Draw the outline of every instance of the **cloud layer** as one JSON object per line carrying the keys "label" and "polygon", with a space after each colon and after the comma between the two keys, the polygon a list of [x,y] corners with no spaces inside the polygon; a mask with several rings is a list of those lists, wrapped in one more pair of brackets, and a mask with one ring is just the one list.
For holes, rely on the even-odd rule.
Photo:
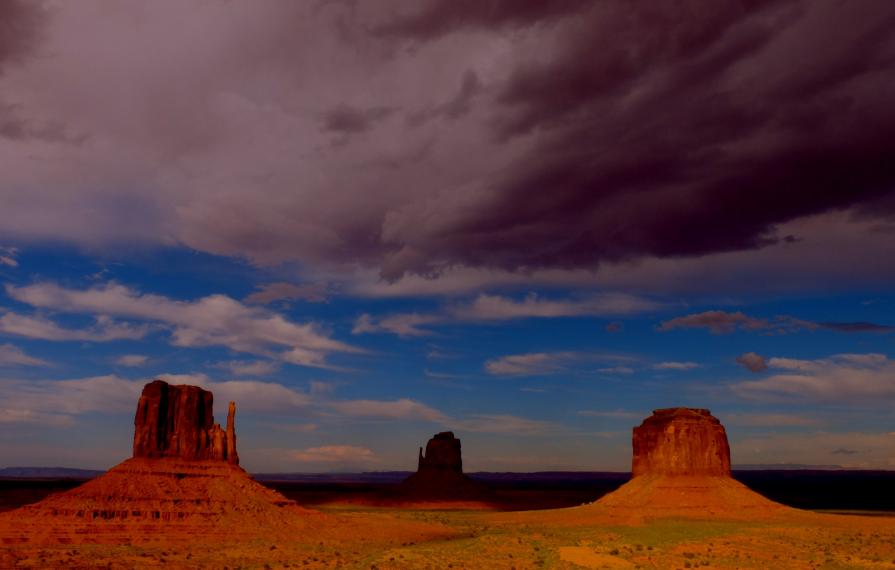
{"label": "cloud layer", "polygon": [[98,315],[98,331],[68,331],[45,319],[7,313],[0,317],[0,331],[49,340],[110,340],[114,338],[133,338],[137,331],[144,335],[147,328],[109,323],[110,316],[159,324],[171,330],[171,344],[182,347],[225,346],[235,351],[261,355],[297,365],[327,367],[325,357],[332,352],[353,353],[361,350],[331,338],[315,323],[299,324],[290,321],[278,314],[260,308],[250,307],[224,295],[212,295],[193,301],[179,301],[155,294],[143,294],[124,286],[112,283],[84,290],[67,289],[52,283],[40,283],[23,287],[7,286],[6,291],[11,298],[36,308],[67,313]]}
{"label": "cloud layer", "polygon": [[520,300],[501,295],[481,294],[468,302],[449,304],[439,312],[425,313],[403,313],[388,315],[375,321],[369,314],[359,315],[352,332],[356,334],[386,332],[404,337],[432,335],[428,327],[443,324],[472,323],[490,323],[529,318],[596,317],[613,317],[643,313],[658,309],[662,305],[646,298],[623,293],[606,293],[579,299],[565,299],[561,300],[542,298],[533,292]]}
{"label": "cloud layer", "polygon": [[826,358],[811,360],[784,358],[770,358],[767,362],[767,367],[773,373],[765,378],[737,383],[732,386],[733,392],[745,398],[763,401],[787,401],[805,403],[838,404],[859,403],[889,403],[895,400],[895,384],[892,380],[895,375],[895,363],[884,354],[839,354]]}
{"label": "cloud layer", "polygon": [[856,220],[891,223],[895,157],[890,142],[895,134],[893,61],[895,8],[885,2],[688,0],[674,5],[619,1],[473,2],[377,0],[361,3],[181,3],[168,0],[113,8],[99,0],[57,4],[45,13],[22,1],[4,2],[2,21],[12,23],[0,42],[0,126],[0,187],[2,235],[18,240],[57,239],[91,246],[134,243],[183,244],[203,251],[243,257],[261,265],[295,260],[319,268],[367,268],[392,281],[408,275],[432,277],[463,267],[490,271],[587,270],[640,259],[675,259],[765,248],[781,252],[804,237],[786,232],[780,225],[816,214],[845,210]]}

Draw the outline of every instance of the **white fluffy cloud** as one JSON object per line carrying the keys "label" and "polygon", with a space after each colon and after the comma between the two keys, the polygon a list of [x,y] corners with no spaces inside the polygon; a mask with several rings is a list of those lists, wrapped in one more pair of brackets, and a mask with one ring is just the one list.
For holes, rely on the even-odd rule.
{"label": "white fluffy cloud", "polygon": [[0,332],[7,334],[42,340],[57,341],[75,341],[106,342],[120,340],[135,340],[143,338],[151,329],[144,325],[135,325],[114,321],[107,316],[101,314],[95,318],[95,324],[89,327],[77,329],[63,327],[53,321],[42,316],[33,316],[25,315],[0,309]]}
{"label": "white fluffy cloud", "polygon": [[279,364],[273,361],[257,360],[231,360],[233,361],[219,362],[214,366],[228,371],[235,376],[252,376],[257,377],[268,376],[276,372],[279,368]]}
{"label": "white fluffy cloud", "polygon": [[452,423],[457,429],[472,432],[516,435],[521,436],[542,434],[557,430],[558,426],[551,422],[530,419],[508,414],[477,414],[462,420],[456,420]]}
{"label": "white fluffy cloud", "polygon": [[547,375],[563,372],[570,372],[585,365],[597,365],[594,371],[609,374],[630,374],[634,372],[632,365],[639,362],[638,358],[622,354],[615,354],[591,352],[561,351],[559,352],[539,352],[508,355],[486,361],[484,367],[488,373],[498,376],[524,376]]}
{"label": "white fluffy cloud", "polygon": [[824,359],[808,360],[785,358],[770,358],[767,362],[768,367],[773,373],[765,378],[740,382],[733,385],[732,390],[741,397],[758,400],[834,403],[855,402],[890,402],[895,400],[895,362],[882,354],[871,353],[867,354],[837,354]]}
{"label": "white fluffy cloud", "polygon": [[531,293],[520,300],[501,295],[481,294],[469,302],[449,304],[436,313],[404,313],[389,315],[375,321],[369,314],[359,315],[353,330],[353,334],[384,332],[395,334],[402,337],[423,336],[433,334],[426,326],[455,323],[483,323],[528,318],[594,317],[613,317],[643,313],[658,309],[662,305],[642,297],[621,293],[606,293],[579,299],[547,299]]}
{"label": "white fluffy cloud", "polygon": [[364,313],[358,317],[352,330],[352,334],[358,334],[387,332],[402,337],[428,336],[434,333],[421,327],[425,325],[434,325],[445,321],[444,316],[436,314],[409,313],[392,315],[376,320],[368,314]]}
{"label": "white fluffy cloud", "polygon": [[304,463],[336,463],[365,464],[377,461],[376,454],[370,449],[363,447],[348,445],[329,445],[325,446],[313,447],[301,450],[291,452],[289,455],[293,460]]}
{"label": "white fluffy cloud", "polygon": [[334,402],[330,404],[336,411],[348,416],[364,418],[423,420],[441,423],[449,422],[448,417],[441,412],[422,403],[409,399],[400,399],[392,401],[370,400],[353,400]]}
{"label": "white fluffy cloud", "polygon": [[9,267],[16,268],[19,264],[16,258],[18,253],[18,249],[13,247],[0,247],[0,264]]}
{"label": "white fluffy cloud", "polygon": [[148,356],[136,354],[129,354],[118,357],[115,361],[115,363],[121,366],[132,367],[137,367],[145,365],[149,360]]}
{"label": "white fluffy cloud", "polygon": [[[308,392],[277,383],[248,380],[214,380],[203,374],[163,374],[158,377],[172,384],[197,385],[213,392],[219,414],[227,402],[235,401],[239,412],[266,415],[312,415],[337,417],[345,420],[429,422],[450,429],[489,433],[540,433],[555,426],[551,423],[507,414],[472,414],[462,417],[454,417],[416,400],[405,398],[390,400],[340,400],[332,398],[328,391],[313,387]],[[111,375],[69,380],[34,380],[0,379],[0,423],[47,423],[55,426],[73,424],[79,416],[86,414],[105,413],[119,414],[132,412],[143,387],[150,379],[131,380]]]}
{"label": "white fluffy cloud", "polygon": [[47,366],[51,363],[28,355],[20,348],[11,344],[0,345],[0,366]]}
{"label": "white fluffy cloud", "polygon": [[[121,285],[112,284],[81,290],[67,289],[51,283],[41,283],[23,287],[7,286],[7,293],[10,297],[39,309],[63,312],[102,315],[97,319],[108,319],[109,315],[153,323],[170,328],[172,345],[187,347],[223,345],[235,351],[261,355],[300,365],[322,367],[327,366],[326,356],[332,352],[352,353],[361,350],[329,337],[321,327],[313,323],[294,323],[275,313],[259,307],[250,307],[224,295],[212,295],[193,301],[180,301],[153,294],[143,294]],[[108,329],[97,332],[63,331],[50,321],[6,313],[0,320],[0,331],[22,334],[41,326],[41,331],[31,333],[33,337],[61,340],[79,336],[85,340],[111,334],[108,330],[117,331],[124,325],[107,324]],[[146,330],[131,327],[124,330]]]}
{"label": "white fluffy cloud", "polygon": [[563,369],[564,364],[575,357],[574,353],[565,352],[561,353],[533,353],[510,355],[486,361],[485,370],[491,374],[502,376],[515,376],[538,375],[556,373]]}
{"label": "white fluffy cloud", "polygon": [[686,361],[687,362],[670,361],[658,363],[652,366],[655,370],[688,371],[701,367],[698,363]]}
{"label": "white fluffy cloud", "polygon": [[503,296],[483,294],[476,297],[471,303],[456,305],[449,310],[449,314],[455,319],[465,321],[489,321],[528,318],[582,317],[586,316],[601,317],[610,317],[642,313],[655,310],[662,306],[655,302],[638,296],[621,293],[609,293],[591,296],[583,299],[557,300],[546,299],[532,293],[521,300],[517,300]]}

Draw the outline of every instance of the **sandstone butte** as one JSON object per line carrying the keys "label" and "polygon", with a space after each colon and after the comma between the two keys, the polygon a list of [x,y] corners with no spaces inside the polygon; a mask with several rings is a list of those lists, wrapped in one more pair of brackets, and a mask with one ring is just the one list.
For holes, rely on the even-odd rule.
{"label": "sandstone butte", "polygon": [[691,515],[696,516],[716,516],[734,518],[762,518],[790,510],[765,498],[733,479],[730,473],[730,449],[723,424],[706,409],[681,408],[657,409],[637,427],[633,429],[632,480],[613,492],[603,497],[592,506],[638,517]]}
{"label": "sandstone butte", "polygon": [[132,457],[111,469],[105,474],[65,493],[53,495],[40,502],[0,515],[0,536],[5,544],[28,543],[117,543],[191,541],[199,537],[203,540],[234,539],[263,532],[268,535],[295,528],[295,524],[314,517],[315,513],[300,507],[282,495],[254,481],[238,464],[235,430],[235,404],[230,402],[226,430],[213,422],[213,393],[195,386],[171,385],[157,379],[145,386],[137,406]]}
{"label": "sandstone butte", "polygon": [[435,435],[427,442],[424,455],[422,447],[419,451],[417,472],[410,476],[401,484],[399,492],[403,495],[417,499],[446,500],[487,500],[491,494],[483,484],[473,480],[463,473],[462,462],[461,441],[451,432],[442,432]]}
{"label": "sandstone butte", "polygon": [[155,380],[144,387],[136,410],[133,449],[133,458],[169,458],[222,461],[235,465],[240,464],[236,448],[235,421],[235,402],[229,402],[226,430],[222,430],[219,424],[215,424],[213,418],[213,393],[196,386],[184,385],[173,386],[161,380]]}

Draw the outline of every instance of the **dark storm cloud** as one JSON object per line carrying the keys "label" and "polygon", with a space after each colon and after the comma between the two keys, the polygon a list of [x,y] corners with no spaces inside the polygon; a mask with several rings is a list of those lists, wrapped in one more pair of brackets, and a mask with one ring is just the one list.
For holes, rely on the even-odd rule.
{"label": "dark storm cloud", "polygon": [[466,70],[463,75],[459,90],[452,98],[444,103],[409,116],[408,125],[417,126],[435,118],[442,117],[453,120],[458,119],[468,114],[471,110],[474,99],[480,94],[482,87],[479,77],[474,70]]}
{"label": "dark storm cloud", "polygon": [[0,4],[0,75],[8,63],[20,61],[34,49],[39,38],[39,32],[45,16],[43,12],[42,3],[37,0],[2,0]]}
{"label": "dark storm cloud", "polygon": [[559,47],[532,62],[522,61],[499,92],[493,111],[495,135],[504,141],[537,134],[534,150],[513,168],[489,181],[492,191],[444,232],[429,235],[409,249],[384,270],[386,277],[431,270],[431,259],[505,269],[590,266],[648,256],[696,256],[793,242],[798,236],[776,236],[775,225],[803,216],[857,205],[892,194],[895,185],[895,109],[886,102],[895,96],[895,40],[890,32],[895,23],[895,4],[866,1],[852,3],[771,1],[747,2],[695,0],[675,3],[631,2],[594,2],[556,32]]}
{"label": "dark storm cloud", "polygon": [[19,141],[32,140],[73,144],[83,143],[87,137],[83,135],[75,135],[63,124],[56,122],[52,122],[40,124],[28,119],[25,115],[23,105],[17,104],[6,104],[0,101],[0,138]]}
{"label": "dark storm cloud", "polygon": [[374,33],[423,40],[433,39],[462,28],[490,28],[530,26],[557,18],[575,14],[589,4],[592,0],[436,0],[430,2],[421,9],[410,14],[399,17],[376,28]]}
{"label": "dark storm cloud", "polygon": [[[259,265],[297,262],[322,270],[431,284],[437,280],[466,291],[497,278],[524,283],[530,276],[576,274],[588,283],[628,273],[660,289],[670,275],[724,275],[737,284],[773,270],[814,283],[815,268],[845,276],[890,274],[878,260],[895,235],[874,229],[884,215],[895,220],[895,71],[895,3],[866,0],[680,0],[674,3],[627,0],[453,0],[302,3],[179,2],[170,0],[114,8],[100,0],[82,0],[87,7],[59,1],[40,39],[41,58],[27,57],[42,17],[21,18],[30,2],[2,2],[0,51],[3,142],[0,225],[12,237],[95,244],[137,239],[248,259]],[[83,145],[43,145],[53,130],[90,135]],[[750,263],[718,254],[735,250]]]}
{"label": "dark storm cloud", "polygon": [[363,133],[369,130],[379,121],[383,120],[393,113],[394,109],[387,107],[375,107],[362,109],[345,104],[342,104],[326,112],[323,117],[323,130],[329,132],[347,134]]}
{"label": "dark storm cloud", "polygon": [[[37,1],[30,2],[22,0],[1,0],[0,5],[0,78],[9,65],[23,62],[27,56],[33,52],[38,42],[41,28],[45,17],[41,3]],[[60,133],[51,128],[35,128],[21,114],[20,105],[6,102],[0,98],[0,138],[19,140],[31,137],[50,139],[57,138]]]}

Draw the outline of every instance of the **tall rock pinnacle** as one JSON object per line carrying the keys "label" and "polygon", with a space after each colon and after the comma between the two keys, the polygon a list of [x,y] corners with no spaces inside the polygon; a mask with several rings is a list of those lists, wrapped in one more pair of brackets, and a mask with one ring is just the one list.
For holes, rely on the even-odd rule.
{"label": "tall rock pinnacle", "polygon": [[226,440],[227,444],[226,449],[226,458],[229,463],[239,465],[239,458],[236,449],[235,416],[235,411],[236,409],[235,402],[231,401],[228,408],[228,414],[226,428]]}
{"label": "tall rock pinnacle", "polygon": [[730,477],[730,450],[725,430],[718,419],[711,415],[710,410],[690,408],[669,408],[656,410],[637,427],[633,431],[633,456],[632,471],[634,478],[643,475],[683,476],[700,475]]}
{"label": "tall rock pinnacle", "polygon": [[133,452],[133,457],[158,458],[166,457],[193,460],[216,460],[238,465],[238,456],[235,445],[235,403],[230,403],[226,433],[213,419],[213,393],[196,386],[182,385],[170,385],[160,380],[155,380],[145,386],[138,402],[135,418],[135,426]]}

